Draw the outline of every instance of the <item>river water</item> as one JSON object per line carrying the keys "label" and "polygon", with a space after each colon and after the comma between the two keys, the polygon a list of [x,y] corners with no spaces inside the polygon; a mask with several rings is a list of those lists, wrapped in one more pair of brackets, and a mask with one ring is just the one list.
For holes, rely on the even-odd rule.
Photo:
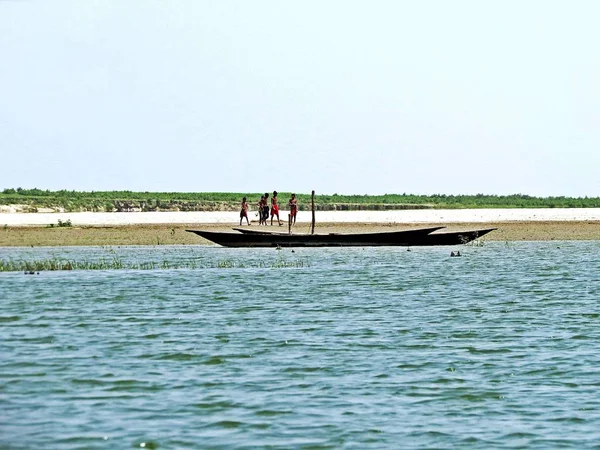
{"label": "river water", "polygon": [[600,242],[518,242],[460,248],[462,257],[450,258],[451,247],[347,249],[231,249],[198,246],[106,248],[0,248],[0,260],[36,260],[51,258],[92,261],[110,256],[128,262],[157,262],[165,269],[77,270],[26,275],[22,272],[0,273],[0,448],[112,449],[117,448],[354,448],[600,448]]}

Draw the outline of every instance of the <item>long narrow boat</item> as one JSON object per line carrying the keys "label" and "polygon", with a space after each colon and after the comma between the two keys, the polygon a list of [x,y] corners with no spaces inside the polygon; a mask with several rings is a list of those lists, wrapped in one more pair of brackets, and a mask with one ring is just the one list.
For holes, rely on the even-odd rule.
{"label": "long narrow boat", "polygon": [[355,247],[378,246],[419,246],[442,245],[454,245],[465,244],[496,229],[494,228],[460,232],[434,233],[436,231],[446,227],[442,226],[391,232],[340,234],[336,233],[324,234],[314,234],[315,220],[315,208],[314,203],[315,191],[312,191],[312,229],[313,233],[296,235],[258,230],[250,230],[242,228],[234,228],[238,233],[197,230],[186,230],[217,244],[228,247]]}
{"label": "long narrow boat", "polygon": [[217,244],[227,247],[356,247],[379,246],[411,246],[418,242],[422,242],[424,237],[437,230],[444,228],[443,226],[390,232],[345,234],[302,234],[296,235],[262,232],[244,233],[219,232],[199,230],[186,230]]}
{"label": "long narrow boat", "polygon": [[490,228],[486,229],[482,229],[466,231],[448,232],[432,233],[415,240],[412,246],[431,246],[454,245],[460,245],[468,243],[477,239],[497,229],[498,228]]}
{"label": "long narrow boat", "polygon": [[271,231],[269,231],[265,229],[258,229],[254,228],[254,229],[238,227],[233,227],[232,229],[241,233],[246,234],[259,234],[280,235],[289,235],[290,233]]}
{"label": "long narrow boat", "polygon": [[[423,235],[413,238],[410,246],[421,246],[456,245],[466,244],[467,243],[477,239],[497,229],[498,228],[488,228],[486,229],[481,229],[465,231],[447,232],[437,232]],[[273,232],[265,230],[261,230],[235,227],[233,229],[244,234],[251,234],[288,235],[280,232]],[[387,234],[385,233],[375,233],[378,234]]]}

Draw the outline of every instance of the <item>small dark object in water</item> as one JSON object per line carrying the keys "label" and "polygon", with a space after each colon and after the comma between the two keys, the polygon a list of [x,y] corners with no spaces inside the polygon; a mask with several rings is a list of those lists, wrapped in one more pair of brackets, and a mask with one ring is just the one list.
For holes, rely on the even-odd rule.
{"label": "small dark object in water", "polygon": [[450,255],[452,257],[460,257],[461,255],[460,251],[454,252],[453,250]]}

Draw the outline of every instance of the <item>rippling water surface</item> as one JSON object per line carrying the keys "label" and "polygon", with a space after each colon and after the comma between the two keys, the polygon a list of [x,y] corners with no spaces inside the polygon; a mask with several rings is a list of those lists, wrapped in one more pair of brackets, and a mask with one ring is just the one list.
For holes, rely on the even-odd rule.
{"label": "rippling water surface", "polygon": [[[0,249],[0,258],[18,260],[57,258],[89,260],[105,258],[108,251],[127,261],[168,261],[168,266],[197,264],[191,269],[82,271],[0,274],[0,448],[358,448],[600,448],[600,242],[540,242],[534,243],[489,243],[481,247],[462,247],[462,258],[449,258],[450,248],[303,249],[275,251],[209,247]],[[282,260],[294,267],[279,267]]]}

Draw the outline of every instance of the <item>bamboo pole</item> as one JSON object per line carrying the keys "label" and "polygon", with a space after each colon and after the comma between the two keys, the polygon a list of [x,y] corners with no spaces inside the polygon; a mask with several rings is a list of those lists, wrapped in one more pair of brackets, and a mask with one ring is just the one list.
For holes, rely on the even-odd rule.
{"label": "bamboo pole", "polygon": [[311,201],[312,217],[311,230],[311,234],[314,234],[315,226],[315,204],[314,202],[315,192],[316,191],[312,190]]}

